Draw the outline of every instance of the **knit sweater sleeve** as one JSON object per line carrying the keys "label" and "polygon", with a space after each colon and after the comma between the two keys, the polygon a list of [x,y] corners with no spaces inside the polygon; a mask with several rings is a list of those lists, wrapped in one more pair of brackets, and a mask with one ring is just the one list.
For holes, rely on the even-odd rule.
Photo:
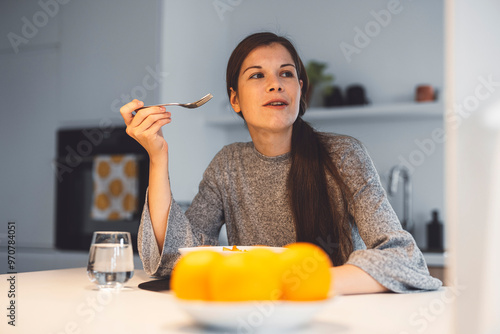
{"label": "knit sweater sleeve", "polygon": [[203,245],[218,245],[218,238],[220,230],[224,222],[224,217],[221,202],[221,196],[217,183],[217,165],[221,159],[220,152],[210,164],[204,173],[203,178],[199,186],[199,191],[188,210],[184,212],[174,199],[172,199],[167,222],[167,226],[161,254],[158,248],[155,238],[148,205],[148,193],[147,193],[138,233],[138,248],[145,272],[152,276],[163,277],[169,275],[180,255],[178,249],[184,247],[191,247]]}
{"label": "knit sweater sleeve", "polygon": [[350,256],[347,263],[361,268],[382,285],[394,292],[412,292],[422,290],[432,290],[437,289],[442,285],[441,281],[430,276],[425,260],[412,235],[402,228],[397,216],[390,204],[380,181],[378,174],[372,161],[363,145],[353,138],[345,137],[340,145],[340,172],[351,194],[351,200],[349,204],[350,213],[353,217],[360,236],[365,244],[367,249],[355,250]]}

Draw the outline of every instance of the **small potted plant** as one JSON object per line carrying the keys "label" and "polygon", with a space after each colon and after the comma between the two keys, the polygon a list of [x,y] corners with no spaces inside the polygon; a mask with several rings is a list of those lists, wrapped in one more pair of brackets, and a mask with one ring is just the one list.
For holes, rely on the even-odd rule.
{"label": "small potted plant", "polygon": [[309,88],[306,97],[307,103],[310,104],[313,95],[316,89],[322,88],[321,93],[322,98],[332,93],[332,89],[331,82],[333,82],[334,78],[333,74],[326,74],[325,70],[328,64],[312,60],[307,63],[306,70],[309,80]]}

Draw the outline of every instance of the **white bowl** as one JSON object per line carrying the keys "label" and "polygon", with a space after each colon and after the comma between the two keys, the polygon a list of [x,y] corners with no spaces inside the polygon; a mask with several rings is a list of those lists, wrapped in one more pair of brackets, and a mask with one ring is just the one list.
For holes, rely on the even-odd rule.
{"label": "white bowl", "polygon": [[288,329],[304,325],[311,321],[318,312],[338,298],[333,296],[327,299],[319,301],[296,302],[292,301],[260,301],[238,302],[226,302],[192,301],[175,298],[179,307],[192,317],[196,323],[205,326],[226,329],[237,330],[238,333],[252,333],[261,328],[275,327],[281,329]]}
{"label": "white bowl", "polygon": [[[217,252],[224,254],[229,254],[234,252],[230,251],[226,251],[222,249],[224,248],[222,247],[230,249],[234,246],[200,246],[198,247],[191,247],[179,248],[179,251],[181,255],[185,255],[186,254],[195,251],[205,250],[209,250]],[[277,253],[283,252],[286,248],[282,247],[255,246],[236,246],[239,250],[246,251],[257,248],[262,248],[269,249]]]}

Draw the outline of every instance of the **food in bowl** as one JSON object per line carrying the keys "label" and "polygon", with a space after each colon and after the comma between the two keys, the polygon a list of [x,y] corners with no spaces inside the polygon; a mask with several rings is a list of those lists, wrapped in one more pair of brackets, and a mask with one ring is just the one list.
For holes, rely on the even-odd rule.
{"label": "food in bowl", "polygon": [[[204,251],[209,250],[221,253],[227,255],[234,251],[235,252],[241,251],[245,252],[257,248],[266,248],[275,252],[279,253],[284,251],[286,249],[283,247],[272,247],[260,245],[256,246],[245,246],[235,245],[231,247],[221,246],[207,246],[189,247],[179,248],[180,255],[185,255],[191,252],[200,251]],[[233,249],[236,247],[235,251]]]}
{"label": "food in bowl", "polygon": [[318,246],[308,243],[299,242],[288,245],[283,248],[234,246],[225,250],[221,247],[194,247],[195,249],[181,251],[183,255],[174,267],[171,284],[173,293],[180,299],[226,302],[264,300],[314,301],[328,298],[331,286],[332,278],[330,268],[332,264],[327,254]]}
{"label": "food in bowl", "polygon": [[234,251],[241,252],[246,251],[248,250],[244,250],[238,249],[236,245],[232,245],[234,246],[231,248],[223,247],[222,250],[225,251]]}

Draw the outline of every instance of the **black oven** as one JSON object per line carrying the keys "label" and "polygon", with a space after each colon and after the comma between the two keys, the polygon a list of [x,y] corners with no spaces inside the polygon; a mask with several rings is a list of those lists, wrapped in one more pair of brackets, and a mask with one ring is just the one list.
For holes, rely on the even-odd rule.
{"label": "black oven", "polygon": [[[137,234],[148,182],[149,162],[147,152],[133,139],[126,134],[124,127],[117,127],[104,126],[95,128],[61,129],[57,131],[57,157],[53,164],[56,175],[56,248],[67,250],[89,250],[93,231],[129,231],[132,237],[134,252],[137,252]],[[124,185],[119,180],[124,177],[131,178],[133,182],[127,184],[128,189],[133,195],[125,194],[119,203],[125,203],[127,211],[107,213],[106,200],[102,201],[102,194],[97,194],[95,189],[102,188],[113,193],[123,192]],[[114,173],[120,174],[110,182],[102,177],[102,171],[110,173],[109,165],[117,161],[124,165],[112,165]],[[108,167],[103,169],[109,159]],[[129,174],[123,174],[123,170]]]}

